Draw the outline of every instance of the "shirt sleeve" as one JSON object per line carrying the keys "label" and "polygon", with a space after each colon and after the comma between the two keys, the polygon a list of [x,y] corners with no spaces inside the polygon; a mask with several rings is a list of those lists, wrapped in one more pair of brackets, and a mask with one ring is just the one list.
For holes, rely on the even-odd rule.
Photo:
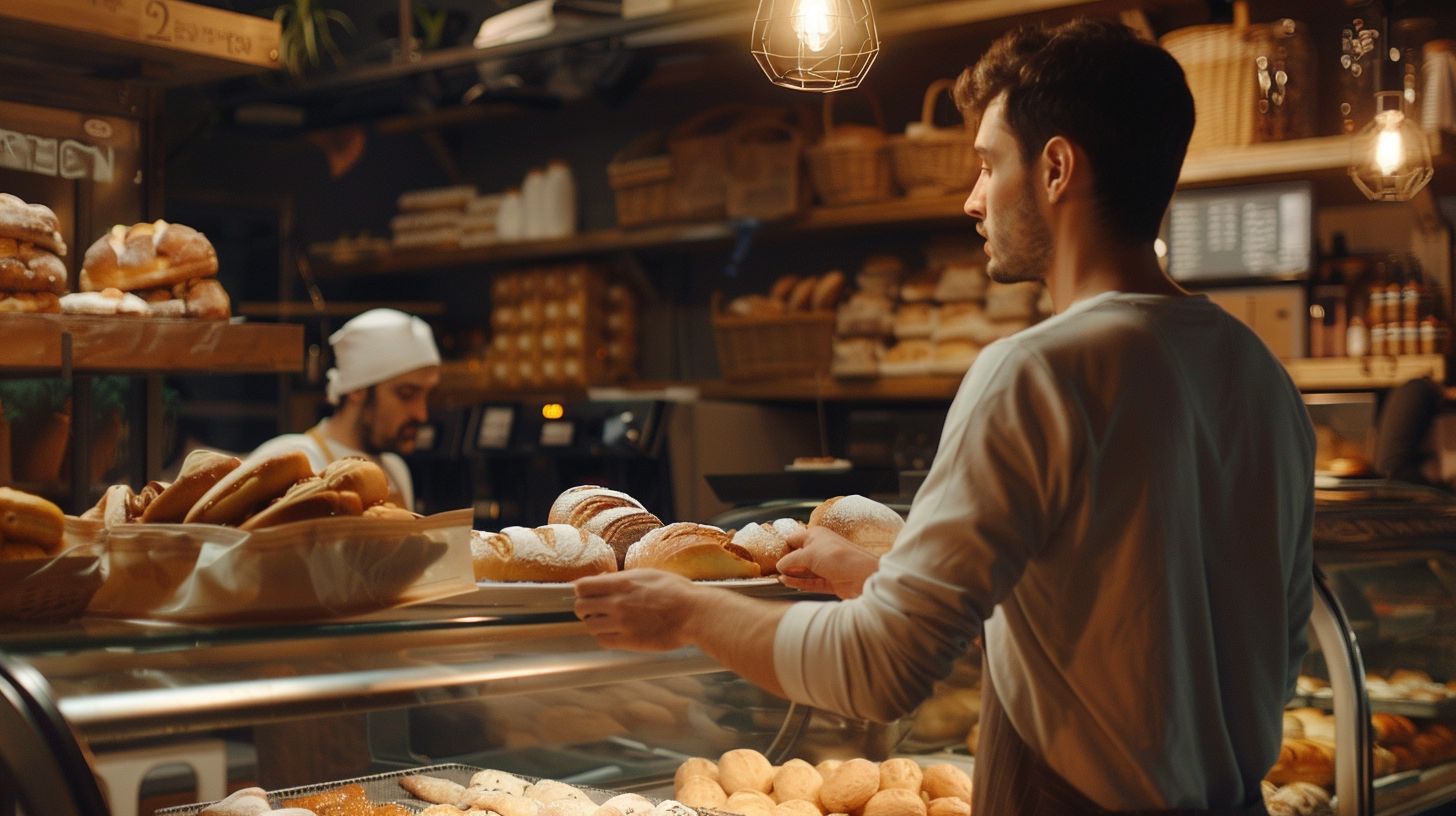
{"label": "shirt sleeve", "polygon": [[886,722],[904,715],[927,697],[934,682],[946,676],[999,601],[1008,594],[1057,526],[1080,456],[1076,446],[1082,429],[1046,363],[1010,339],[987,346],[968,373],[948,414],[937,454],[901,533],[858,599],[840,602],[802,602],[790,608],[776,630],[774,656],[776,676],[789,698],[855,718]]}

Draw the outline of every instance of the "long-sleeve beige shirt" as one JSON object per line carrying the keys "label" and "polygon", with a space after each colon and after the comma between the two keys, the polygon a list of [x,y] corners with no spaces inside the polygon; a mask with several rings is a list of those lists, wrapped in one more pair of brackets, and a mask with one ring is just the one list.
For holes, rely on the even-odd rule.
{"label": "long-sleeve beige shirt", "polygon": [[949,412],[937,455],[901,534],[858,600],[793,605],[780,623],[775,640],[775,673],[790,698],[853,716],[885,721],[913,709],[977,633],[983,632],[990,676],[1017,732],[1050,766],[1095,802],[1108,809],[1229,807],[1251,799],[1280,750],[1282,712],[1307,647],[1305,629],[1310,614],[1314,436],[1300,396],[1278,361],[1251,331],[1205,298],[1109,294],[1086,299],[1046,322],[987,347],[969,371]]}

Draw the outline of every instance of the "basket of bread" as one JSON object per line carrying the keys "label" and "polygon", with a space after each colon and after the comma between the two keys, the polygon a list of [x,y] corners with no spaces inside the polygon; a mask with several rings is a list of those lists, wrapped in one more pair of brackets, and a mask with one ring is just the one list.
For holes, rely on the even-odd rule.
{"label": "basket of bread", "polygon": [[823,115],[824,133],[821,141],[807,148],[805,152],[810,177],[821,201],[828,206],[873,203],[891,199],[895,194],[890,156],[883,124],[883,115],[876,99],[869,96],[876,122],[876,126],[836,124],[833,117],[833,102],[837,94],[826,94],[824,100]]}
{"label": "basket of bread", "polygon": [[64,516],[58,507],[46,499],[6,487],[0,487],[0,622],[58,623],[78,618],[103,582],[103,566],[100,524]]}
{"label": "basket of bread", "polygon": [[845,277],[842,272],[832,271],[821,276],[784,275],[776,281],[767,295],[745,295],[722,305],[720,297],[715,296],[712,319],[720,366],[724,378],[739,380],[813,375],[829,372],[835,321],[834,311],[844,287]]}
{"label": "basket of bread", "polygon": [[125,485],[113,486],[85,516],[105,526],[110,573],[90,605],[90,613],[108,616],[202,622],[324,618],[361,614],[386,608],[430,601],[473,590],[468,546],[471,511],[463,510],[422,517],[387,503],[388,482],[380,466],[356,456],[337,460],[315,475],[305,453],[295,452],[244,464],[234,457],[205,451],[190,453],[175,483],[154,482],[137,492]]}
{"label": "basket of bread", "polygon": [[941,94],[950,91],[955,82],[949,79],[940,79],[930,85],[925,94],[920,121],[909,123],[903,135],[890,137],[889,143],[895,179],[908,197],[942,195],[971,189],[978,175],[980,160],[974,149],[974,132],[965,126],[941,128],[934,125],[935,106]]}

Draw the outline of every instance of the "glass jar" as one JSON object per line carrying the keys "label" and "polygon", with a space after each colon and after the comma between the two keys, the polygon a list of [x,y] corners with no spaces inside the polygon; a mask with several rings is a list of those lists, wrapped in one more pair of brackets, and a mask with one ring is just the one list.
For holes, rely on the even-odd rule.
{"label": "glass jar", "polygon": [[1268,24],[1253,26],[1248,31],[1249,48],[1256,74],[1256,87],[1253,138],[1255,143],[1306,138],[1315,135],[1314,118],[1318,79],[1313,40],[1307,25],[1287,18]]}

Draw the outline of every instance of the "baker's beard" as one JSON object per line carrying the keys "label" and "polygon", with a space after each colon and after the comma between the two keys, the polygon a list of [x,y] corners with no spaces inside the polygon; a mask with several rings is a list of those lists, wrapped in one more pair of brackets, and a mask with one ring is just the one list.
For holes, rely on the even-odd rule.
{"label": "baker's beard", "polygon": [[997,283],[1013,283],[1045,280],[1050,264],[1052,236],[1046,220],[1036,205],[1029,182],[1008,213],[997,215],[994,230],[988,219],[986,226],[988,237],[994,248],[995,254],[987,264],[987,276]]}
{"label": "baker's beard", "polygon": [[393,435],[387,435],[376,428],[377,412],[372,405],[366,405],[358,417],[356,428],[357,437],[363,446],[363,452],[371,456],[376,456],[385,452],[404,454],[411,453],[414,449],[416,434],[421,424],[411,421],[406,423],[396,430]]}

